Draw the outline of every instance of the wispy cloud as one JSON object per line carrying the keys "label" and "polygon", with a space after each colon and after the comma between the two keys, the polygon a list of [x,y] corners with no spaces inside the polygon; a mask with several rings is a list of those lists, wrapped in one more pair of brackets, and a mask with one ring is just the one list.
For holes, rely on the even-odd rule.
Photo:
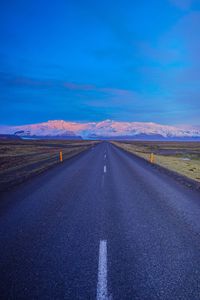
{"label": "wispy cloud", "polygon": [[186,10],[190,8],[194,1],[195,0],[169,0],[172,4],[179,8],[179,9]]}
{"label": "wispy cloud", "polygon": [[8,73],[0,72],[0,84],[3,85],[8,86],[19,87],[26,88],[24,87],[31,88],[38,88],[38,89],[42,88],[46,88],[53,87],[55,84],[56,83],[50,80],[37,79],[29,77],[17,75],[10,73]]}
{"label": "wispy cloud", "polygon": [[135,96],[135,92],[131,90],[115,88],[111,87],[99,87],[93,84],[89,84],[72,82],[67,82],[63,80],[51,79],[52,80],[46,79],[39,79],[33,78],[26,76],[22,76],[10,73],[6,73],[0,72],[0,85],[8,86],[18,88],[41,89],[53,89],[55,88],[70,91],[78,94],[83,93],[92,92],[101,95],[107,95],[110,97],[116,97],[123,98],[125,100]]}
{"label": "wispy cloud", "polygon": [[93,85],[87,84],[79,84],[72,82],[65,82],[64,81],[63,86],[66,88],[70,90],[79,91],[91,91],[96,89],[97,88]]}

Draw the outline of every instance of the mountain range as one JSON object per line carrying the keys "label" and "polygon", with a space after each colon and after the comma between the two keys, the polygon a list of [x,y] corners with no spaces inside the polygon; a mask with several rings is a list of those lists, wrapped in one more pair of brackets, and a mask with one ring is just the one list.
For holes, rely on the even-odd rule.
{"label": "mountain range", "polygon": [[80,139],[78,138],[87,139],[128,139],[151,140],[189,140],[200,140],[200,126],[193,127],[191,126],[173,126],[165,125],[149,122],[122,122],[109,120],[105,120],[100,122],[87,122],[83,123],[79,122],[70,122],[62,120],[52,120],[42,123],[25,125],[15,126],[0,126],[0,134],[9,134],[23,137],[24,138],[50,138]]}

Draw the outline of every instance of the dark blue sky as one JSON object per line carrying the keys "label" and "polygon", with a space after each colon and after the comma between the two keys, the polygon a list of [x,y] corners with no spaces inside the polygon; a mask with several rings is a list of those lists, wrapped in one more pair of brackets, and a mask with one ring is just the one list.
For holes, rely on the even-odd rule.
{"label": "dark blue sky", "polygon": [[0,120],[0,124],[19,124],[39,122],[51,119],[60,119],[80,121],[96,121],[107,119],[126,121],[151,121],[166,124],[199,124],[200,108],[200,0],[195,0],[128,0],[104,0],[100,1],[92,0],[60,0],[56,1],[42,0],[20,0],[16,1],[0,0]]}

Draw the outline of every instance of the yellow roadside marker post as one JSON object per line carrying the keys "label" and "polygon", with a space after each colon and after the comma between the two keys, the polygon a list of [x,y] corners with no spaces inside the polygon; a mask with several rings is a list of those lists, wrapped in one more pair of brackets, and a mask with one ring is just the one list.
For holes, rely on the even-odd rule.
{"label": "yellow roadside marker post", "polygon": [[63,160],[63,155],[62,151],[60,151],[59,158],[60,158],[60,162],[64,161]]}
{"label": "yellow roadside marker post", "polygon": [[150,162],[153,163],[154,163],[155,159],[154,157],[154,153],[151,153],[150,156]]}

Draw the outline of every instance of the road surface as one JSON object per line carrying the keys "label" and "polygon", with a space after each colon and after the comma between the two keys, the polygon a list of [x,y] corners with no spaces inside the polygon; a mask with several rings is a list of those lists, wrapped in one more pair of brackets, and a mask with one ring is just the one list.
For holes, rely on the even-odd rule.
{"label": "road surface", "polygon": [[101,143],[88,151],[44,173],[1,195],[0,210],[0,299],[81,299],[114,300],[131,299],[163,299],[200,300],[200,194],[188,189],[164,174],[142,161],[108,143]]}

